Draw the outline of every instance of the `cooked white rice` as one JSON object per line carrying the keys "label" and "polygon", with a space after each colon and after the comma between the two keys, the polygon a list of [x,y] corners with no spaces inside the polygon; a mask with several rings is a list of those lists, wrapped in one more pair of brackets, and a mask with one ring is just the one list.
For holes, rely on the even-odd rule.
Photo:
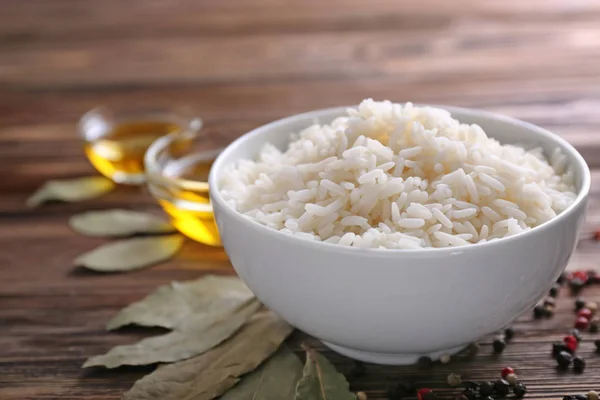
{"label": "cooked white rice", "polygon": [[486,135],[480,126],[462,124],[452,118],[449,112],[437,108],[379,102],[367,99],[356,109],[349,109],[347,117],[338,118],[328,125],[314,125],[293,136],[288,148],[283,152],[269,144],[264,146],[257,161],[241,160],[225,172],[220,183],[221,194],[230,206],[253,220],[284,233],[318,241],[365,248],[408,249],[457,246],[494,240],[526,231],[554,217],[569,206],[575,198],[572,172],[567,167],[567,159],[557,148],[547,161],[540,148],[528,151],[520,147],[502,144]]}

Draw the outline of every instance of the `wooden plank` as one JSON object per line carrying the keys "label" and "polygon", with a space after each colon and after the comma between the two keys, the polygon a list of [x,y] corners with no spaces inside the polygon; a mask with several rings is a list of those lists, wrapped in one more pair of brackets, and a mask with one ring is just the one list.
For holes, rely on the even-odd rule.
{"label": "wooden plank", "polygon": [[275,32],[356,31],[387,28],[409,30],[437,29],[449,26],[458,18],[456,10],[460,10],[460,18],[493,20],[563,22],[570,19],[591,20],[598,17],[600,8],[595,1],[578,1],[568,5],[561,1],[519,1],[485,2],[474,0],[464,0],[449,2],[439,2],[434,0],[397,2],[388,0],[369,1],[367,8],[363,1],[325,1],[279,0],[220,2],[181,0],[167,2],[142,0],[123,2],[116,0],[107,0],[100,2],[57,0],[50,2],[42,0],[21,1],[17,0],[5,0],[3,10],[0,16],[0,41],[7,45],[22,45],[23,43],[57,41],[63,42],[89,40],[110,37],[159,37],[164,36],[249,34]]}
{"label": "wooden plank", "polygon": [[[349,80],[343,79],[287,80],[271,82],[242,83],[238,82],[190,85],[116,86],[85,86],[59,90],[38,88],[0,89],[0,126],[9,126],[58,122],[74,124],[83,113],[102,104],[120,108],[137,107],[190,105],[206,120],[270,120],[297,113],[327,107],[356,104],[363,98],[388,99],[401,102],[408,101],[432,104],[443,104],[503,111],[500,107],[512,106],[508,114],[517,117],[523,107],[536,107],[545,118],[531,121],[543,125],[546,118],[556,120],[553,114],[542,112],[545,106],[557,108],[563,106],[568,110],[579,103],[579,116],[594,118],[594,108],[600,95],[600,77],[571,76],[546,78],[542,77],[523,77],[519,74],[510,77],[491,79],[464,76],[453,79],[428,79],[421,81],[408,77],[402,78],[368,78]],[[564,120],[564,125],[570,125],[570,121]]]}
{"label": "wooden plank", "polygon": [[550,28],[548,24],[512,23],[489,23],[464,20],[447,28],[413,35],[404,35],[395,30],[367,32],[281,34],[269,34],[249,36],[217,37],[210,40],[199,40],[195,38],[165,38],[97,40],[92,48],[85,43],[60,43],[48,46],[25,45],[0,49],[3,62],[0,66],[0,84],[66,87],[83,84],[119,84],[208,82],[269,80],[340,76],[352,79],[359,77],[398,76],[408,77],[412,80],[471,78],[515,76],[537,77],[594,76],[596,69],[592,60],[600,58],[598,43],[600,29],[595,22],[567,22]]}
{"label": "wooden plank", "polygon": [[[323,108],[356,104],[365,98],[388,99],[398,102],[412,101],[418,103],[451,105],[499,111],[503,108],[513,108],[506,114],[518,117],[524,107],[537,107],[542,115],[545,106],[571,108],[572,104],[594,105],[599,92],[596,79],[581,78],[522,80],[518,79],[406,82],[395,79],[358,79],[351,82],[332,80],[294,81],[248,84],[193,85],[186,87],[175,86],[86,88],[79,90],[51,91],[40,90],[0,92],[0,127],[18,128],[14,125],[49,123],[68,123],[74,125],[82,114],[92,108],[103,105],[121,108],[142,108],[156,106],[168,107],[182,105],[191,105],[203,119],[210,121],[241,120],[272,120],[297,113]],[[556,121],[556,116],[546,113],[543,118],[536,118],[535,122]],[[595,118],[588,112],[584,118]],[[3,97],[12,101],[2,102]]]}

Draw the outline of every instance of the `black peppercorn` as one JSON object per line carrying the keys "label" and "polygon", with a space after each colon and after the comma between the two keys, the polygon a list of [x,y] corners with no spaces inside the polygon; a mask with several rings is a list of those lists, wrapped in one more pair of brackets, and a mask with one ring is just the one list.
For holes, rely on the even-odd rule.
{"label": "black peppercorn", "polygon": [[468,388],[464,390],[463,395],[469,400],[478,400],[478,395],[477,391],[471,388]]}
{"label": "black peppercorn", "polygon": [[476,391],[479,390],[480,385],[479,384],[479,383],[472,381],[463,381],[462,383],[466,390],[467,389],[472,389]]}
{"label": "black peppercorn", "polygon": [[503,352],[506,346],[506,342],[502,339],[495,339],[493,343],[494,352],[499,353]]}
{"label": "black peppercorn", "polygon": [[513,389],[514,393],[517,398],[523,398],[527,392],[527,388],[526,387],[523,383],[520,382],[516,384]]}
{"label": "black peppercorn", "polygon": [[595,318],[591,321],[590,322],[589,331],[592,333],[596,333],[600,330],[599,327],[599,320]]}
{"label": "black peppercorn", "polygon": [[569,395],[565,396],[563,396],[563,400],[574,400],[573,396]]}
{"label": "black peppercorn", "polygon": [[553,297],[553,298],[557,297],[558,294],[560,289],[560,285],[558,284],[554,284],[549,291],[549,296]]}
{"label": "black peppercorn", "polygon": [[570,284],[570,288],[573,294],[576,294],[580,292],[586,284],[586,281],[582,280],[581,278],[575,277],[568,283]]}
{"label": "black peppercorn", "polygon": [[545,315],[545,311],[543,306],[541,305],[536,305],[533,310],[534,318],[539,319],[544,317]]}
{"label": "black peppercorn", "polygon": [[422,370],[431,368],[433,366],[433,362],[431,358],[424,356],[422,357],[420,357],[417,362],[417,368]]}
{"label": "black peppercorn", "polygon": [[573,329],[568,333],[573,336],[574,336],[577,341],[578,342],[579,342],[583,339],[582,338],[580,331],[577,329]]}
{"label": "black peppercorn", "polygon": [[558,366],[563,369],[568,368],[572,361],[572,356],[569,352],[565,351],[561,351],[557,356],[556,358]]}
{"label": "black peppercorn", "polygon": [[511,327],[507,327],[504,332],[505,339],[506,341],[510,341],[515,335],[515,330]]}
{"label": "black peppercorn", "polygon": [[554,312],[554,306],[550,305],[551,304],[547,304],[543,306],[544,317],[549,318],[550,318],[553,316]]}
{"label": "black peppercorn", "polygon": [[577,310],[577,311],[581,309],[585,306],[585,300],[581,297],[577,297],[575,301],[575,310]]}
{"label": "black peppercorn", "polygon": [[573,395],[573,400],[588,400],[586,395]]}
{"label": "black peppercorn", "polygon": [[482,397],[483,396],[488,396],[494,393],[494,384],[491,382],[487,381],[480,383],[479,391]]}
{"label": "black peppercorn", "polygon": [[474,342],[468,345],[466,352],[467,352],[467,359],[471,360],[471,359],[475,358],[479,351],[480,346],[479,345],[477,342]]}
{"label": "black peppercorn", "polygon": [[503,379],[498,379],[494,384],[494,389],[497,394],[501,396],[505,396],[509,393],[510,389],[510,385],[507,381]]}
{"label": "black peppercorn", "polygon": [[600,283],[600,275],[594,270],[591,270],[587,271],[588,280],[587,281],[588,285]]}
{"label": "black peppercorn", "polygon": [[572,359],[573,363],[574,371],[578,373],[582,373],[584,371],[586,364],[585,360],[582,358],[578,356],[577,356]]}
{"label": "black peppercorn", "polygon": [[564,284],[566,280],[566,275],[565,273],[561,273],[561,274],[557,280],[556,281],[557,284],[560,285]]}
{"label": "black peppercorn", "polygon": [[354,361],[354,365],[349,374],[353,377],[358,378],[364,376],[366,373],[366,366],[363,362],[359,361]]}
{"label": "black peppercorn", "polygon": [[564,342],[554,342],[552,346],[552,355],[555,359],[561,351],[568,351],[568,349]]}
{"label": "black peppercorn", "polygon": [[405,382],[399,382],[401,383],[392,384],[388,385],[387,391],[388,399],[391,400],[399,400],[408,395],[414,394],[412,388],[410,384]]}
{"label": "black peppercorn", "polygon": [[600,353],[600,339],[596,339],[594,342],[595,348],[596,346],[596,351]]}

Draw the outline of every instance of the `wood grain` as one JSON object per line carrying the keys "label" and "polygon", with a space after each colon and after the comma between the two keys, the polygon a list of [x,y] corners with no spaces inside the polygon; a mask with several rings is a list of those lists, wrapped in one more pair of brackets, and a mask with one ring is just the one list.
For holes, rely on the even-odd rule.
{"label": "wood grain", "polygon": [[[73,267],[72,259],[106,240],[79,236],[67,227],[68,216],[84,210],[121,207],[160,212],[145,188],[122,188],[100,199],[76,204],[51,204],[31,211],[23,205],[27,196],[47,179],[94,174],[83,154],[75,123],[82,113],[99,105],[126,107],[190,105],[204,118],[209,139],[223,145],[256,126],[287,115],[318,108],[353,104],[365,97],[482,108],[527,120],[554,131],[576,146],[592,169],[593,183],[587,222],[570,268],[597,268],[600,244],[591,238],[600,223],[600,3],[593,0],[457,0],[450,2],[431,0],[238,0],[225,1],[93,0],[4,0],[0,5],[0,334],[0,399],[116,399],[150,368],[132,368],[81,370],[85,358],[154,333],[134,328],[108,334],[102,327],[118,310],[169,281],[193,279],[205,273],[233,274],[224,252],[188,241],[174,260],[130,275],[100,275]],[[491,337],[485,339],[476,360],[459,359],[424,372],[411,368],[368,365],[366,377],[350,379],[353,390],[365,390],[371,400],[384,399],[387,384],[408,379],[420,387],[429,386],[448,396],[455,393],[444,384],[447,373],[455,371],[470,379],[496,379],[502,366],[513,365],[530,390],[529,398],[554,399],[600,387],[600,355],[594,353],[592,341],[600,336],[586,334],[580,351],[589,363],[585,374],[557,373],[550,355],[551,343],[560,339],[573,323],[572,298],[563,290],[554,319],[534,321],[528,313],[515,324],[517,336],[500,357],[492,356]],[[343,373],[349,373],[353,362],[323,348],[319,342],[298,332],[288,342],[299,353],[302,340],[322,349]],[[586,289],[585,296],[600,302],[600,287]]]}
{"label": "wood grain", "polygon": [[355,31],[386,28],[421,31],[447,27],[457,20],[466,19],[509,21],[535,21],[559,23],[572,20],[594,21],[600,12],[600,7],[597,2],[590,0],[572,2],[536,0],[532,1],[507,0],[501,3],[472,0],[459,0],[451,2],[441,2],[434,0],[405,0],[400,3],[386,0],[372,0],[367,5],[361,0],[329,0],[325,2],[317,0],[237,0],[233,2],[212,2],[188,0],[176,0],[166,3],[157,0],[124,2],[116,0],[106,0],[101,3],[77,2],[66,0],[56,0],[50,3],[43,0],[33,0],[26,2],[15,0],[5,0],[0,34],[4,42],[19,45],[23,43],[40,42],[90,41],[97,38],[116,37],[203,36],[253,34],[271,32],[278,33],[316,31]]}
{"label": "wood grain", "polygon": [[221,36],[206,40],[191,37],[97,39],[91,48],[87,42],[22,45],[17,47],[7,46],[0,54],[3,59],[2,71],[5,79],[1,83],[63,87],[86,85],[157,83],[162,81],[205,83],[232,81],[242,82],[277,79],[302,79],[333,76],[351,79],[374,76],[401,76],[421,81],[436,77],[440,79],[516,76],[554,77],[595,74],[594,64],[589,61],[600,57],[599,37],[600,29],[595,23],[565,22],[548,31],[547,24],[533,24],[525,22],[480,23],[466,20],[443,29],[434,29],[419,34],[399,35],[396,29],[361,32],[310,32],[282,34],[278,33],[242,36]]}

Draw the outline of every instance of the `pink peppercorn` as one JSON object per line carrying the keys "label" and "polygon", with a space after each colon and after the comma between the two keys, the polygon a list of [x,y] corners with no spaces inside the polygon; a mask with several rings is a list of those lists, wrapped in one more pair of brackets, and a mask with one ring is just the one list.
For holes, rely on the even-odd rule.
{"label": "pink peppercorn", "polygon": [[585,284],[588,281],[589,277],[587,273],[587,272],[578,270],[580,271],[575,271],[573,274],[573,278],[576,278],[581,280],[581,282]]}
{"label": "pink peppercorn", "polygon": [[586,330],[589,325],[589,319],[588,319],[584,317],[578,317],[575,322],[575,328],[582,330]]}
{"label": "pink peppercorn", "polygon": [[578,317],[582,317],[588,319],[588,320],[592,317],[593,313],[590,309],[586,308],[582,308],[584,309],[579,310],[577,314]]}
{"label": "pink peppercorn", "polygon": [[432,392],[432,390],[427,388],[423,388],[418,390],[417,395],[418,400],[424,400],[430,392],[431,394]]}
{"label": "pink peppercorn", "polygon": [[506,367],[502,369],[501,375],[503,379],[507,377],[506,376],[510,374],[514,374],[515,372],[513,368],[510,367]]}
{"label": "pink peppercorn", "polygon": [[567,335],[563,340],[565,344],[565,345],[570,352],[575,352],[576,348],[577,350],[578,343],[576,338],[572,335]]}

